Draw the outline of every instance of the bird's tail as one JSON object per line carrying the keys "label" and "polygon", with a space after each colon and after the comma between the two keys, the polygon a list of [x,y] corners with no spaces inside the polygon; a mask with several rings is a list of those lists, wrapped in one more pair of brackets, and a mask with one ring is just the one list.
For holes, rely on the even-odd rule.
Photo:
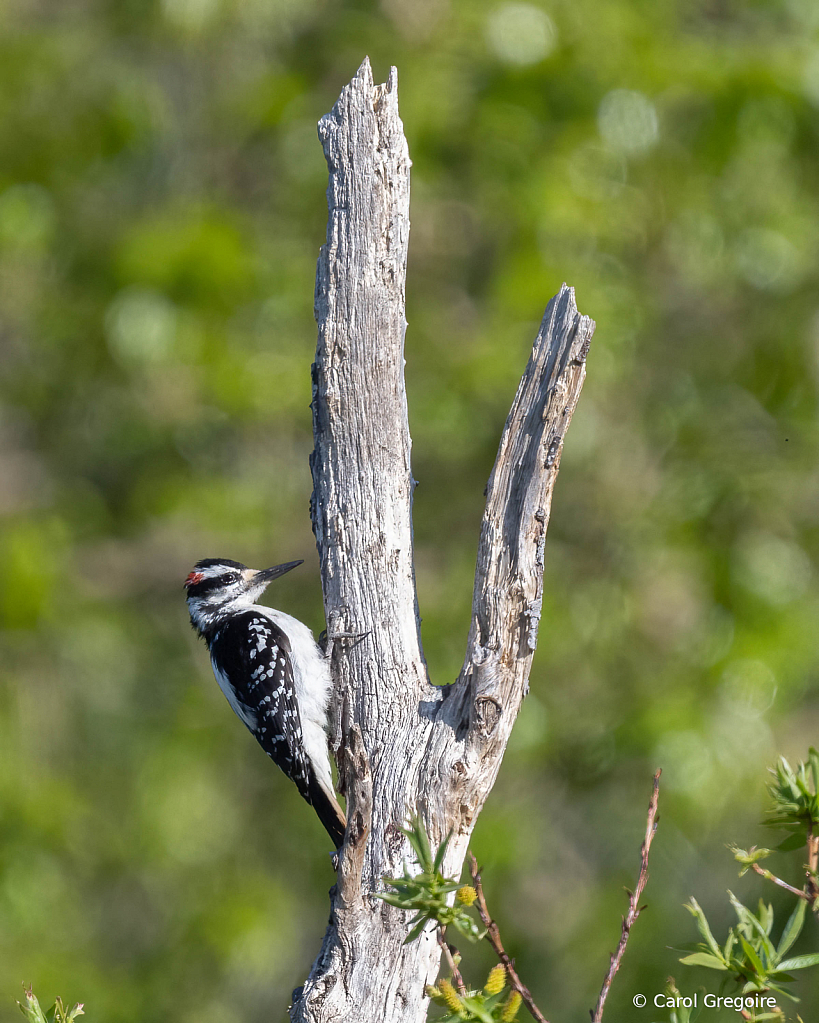
{"label": "bird's tail", "polygon": [[340,849],[343,842],[347,823],[345,815],[332,792],[328,792],[320,783],[312,771],[309,786],[310,801],[314,808],[319,819],[331,838],[336,849]]}

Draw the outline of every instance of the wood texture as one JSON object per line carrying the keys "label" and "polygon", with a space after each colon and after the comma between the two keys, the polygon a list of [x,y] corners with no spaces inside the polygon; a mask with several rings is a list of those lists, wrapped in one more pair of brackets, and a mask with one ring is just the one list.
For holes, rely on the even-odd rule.
{"label": "wood texture", "polygon": [[328,632],[333,638],[334,742],[350,820],[324,944],[305,984],[296,994],[291,1012],[293,1022],[418,1023],[426,1018],[425,985],[436,978],[440,953],[434,927],[406,946],[408,915],[374,898],[383,876],[398,873],[409,848],[400,829],[412,813],[420,812],[434,845],[453,828],[444,871],[459,874],[475,819],[494,782],[514,719],[526,690],[539,619],[545,532],[563,439],[582,385],[593,322],[577,313],[572,290],[564,286],[549,306],[509,417],[490,482],[481,538],[466,659],[459,681],[447,686],[431,686],[421,648],[412,555],[410,447],[404,380],[404,290],[409,229],[409,155],[398,112],[396,69],[385,85],[375,86],[367,60],[318,127],[329,169],[327,239],[318,261],[315,304],[319,333],[313,377],[314,452],[312,518],[320,559]]}

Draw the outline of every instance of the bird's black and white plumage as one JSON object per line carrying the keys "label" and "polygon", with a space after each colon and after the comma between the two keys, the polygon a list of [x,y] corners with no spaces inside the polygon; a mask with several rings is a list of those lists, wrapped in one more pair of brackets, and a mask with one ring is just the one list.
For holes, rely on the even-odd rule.
{"label": "bird's black and white plumage", "polygon": [[298,620],[278,610],[254,603],[271,581],[301,564],[300,560],[257,572],[229,559],[207,559],[198,562],[185,581],[191,624],[208,644],[215,678],[234,711],[273,760],[295,783],[300,793],[314,808],[337,848],[341,847],[347,822],[334,794],[326,733],[331,684],[328,662],[308,628]]}

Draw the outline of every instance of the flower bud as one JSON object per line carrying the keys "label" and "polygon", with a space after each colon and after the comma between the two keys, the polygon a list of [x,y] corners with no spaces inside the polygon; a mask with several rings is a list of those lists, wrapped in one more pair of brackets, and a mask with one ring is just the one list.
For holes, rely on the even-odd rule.
{"label": "flower bud", "polygon": [[454,1013],[461,1013],[462,1005],[461,999],[453,987],[450,981],[442,979],[439,983],[439,989],[447,1007]]}
{"label": "flower bud", "polygon": [[486,994],[492,996],[500,993],[503,989],[506,983],[506,967],[502,964],[497,964],[490,972],[484,988]]}
{"label": "flower bud", "polygon": [[465,906],[471,906],[477,900],[477,893],[474,887],[469,885],[465,885],[457,890],[456,895],[457,902]]}
{"label": "flower bud", "polygon": [[520,993],[516,991],[512,991],[509,996],[501,1016],[502,1023],[515,1023],[516,1016],[522,1000]]}

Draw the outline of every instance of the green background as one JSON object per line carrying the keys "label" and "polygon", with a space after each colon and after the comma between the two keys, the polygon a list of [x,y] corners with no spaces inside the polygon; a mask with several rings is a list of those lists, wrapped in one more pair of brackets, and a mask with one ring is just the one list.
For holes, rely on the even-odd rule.
{"label": "green background", "polygon": [[[0,14],[0,615],[0,1019],[14,1019],[23,980],[42,996],[84,1001],[94,1023],[250,1023],[283,1019],[290,991],[304,979],[324,931],[331,874],[322,827],[230,713],[188,624],[181,583],[196,558],[224,555],[258,567],[302,557],[306,566],[279,582],[269,599],[322,629],[319,576],[308,516],[313,277],[326,222],[326,169],[314,127],[368,53],[379,82],[398,64],[401,108],[413,163],[406,358],[413,455],[417,575],[426,655],[435,683],[456,677],[465,647],[482,495],[508,408],[546,302],[565,279],[576,288],[579,308],[597,321],[585,389],[566,443],[548,539],[543,619],[531,690],[472,846],[485,866],[487,896],[518,967],[552,1023],[583,1019],[596,998],[635,876],[653,770],[663,767],[661,818],[646,901],[605,1015],[609,1023],[668,1021],[668,1012],[633,1009],[633,994],[660,992],[670,972],[686,994],[718,975],[680,966],[672,948],[697,937],[682,902],[695,894],[720,934],[732,918],[725,887],[752,905],[763,892],[785,914],[789,903],[753,874],[739,881],[725,842],[773,844],[762,827],[767,767],[780,752],[798,761],[819,733],[819,472],[817,468],[819,9],[811,0],[565,0],[527,4],[453,0],[156,0],[7,0]],[[819,1014],[816,973],[802,974],[803,1019]],[[799,885],[800,853],[771,864]],[[491,959],[475,951],[466,975],[481,983]],[[811,920],[796,953],[819,948],[819,928]]]}

